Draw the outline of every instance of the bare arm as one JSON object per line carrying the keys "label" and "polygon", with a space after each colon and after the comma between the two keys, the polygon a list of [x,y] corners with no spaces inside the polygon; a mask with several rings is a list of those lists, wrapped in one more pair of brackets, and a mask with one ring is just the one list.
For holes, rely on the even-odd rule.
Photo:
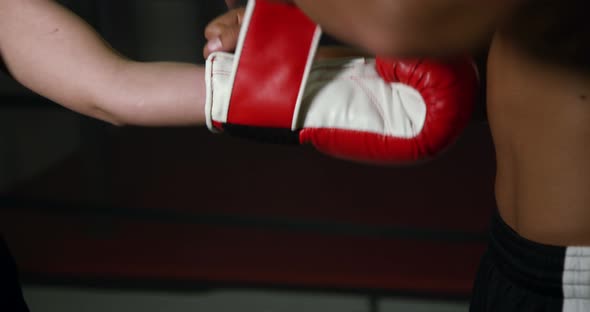
{"label": "bare arm", "polygon": [[203,123],[205,92],[203,68],[192,64],[168,63],[139,63],[125,58],[117,53],[84,21],[55,2],[48,0],[0,0],[0,53],[13,77],[31,90],[77,112],[116,124],[155,125],[182,125]]}
{"label": "bare arm", "polygon": [[470,51],[487,41],[497,24],[519,0],[362,0],[292,0],[297,5],[329,33],[340,39],[365,49],[374,54],[397,56],[433,56]]}

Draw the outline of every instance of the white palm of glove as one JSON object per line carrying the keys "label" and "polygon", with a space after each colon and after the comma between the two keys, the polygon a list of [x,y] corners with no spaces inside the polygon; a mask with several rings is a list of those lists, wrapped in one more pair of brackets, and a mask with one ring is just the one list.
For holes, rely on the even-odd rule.
{"label": "white palm of glove", "polygon": [[[423,127],[426,117],[426,104],[418,91],[406,84],[385,82],[376,71],[374,59],[359,58],[351,59],[321,60],[312,66],[298,113],[294,113],[294,124],[297,129],[311,128],[336,129],[366,132],[402,138],[411,138],[418,135]],[[207,99],[206,104],[207,124],[211,130],[216,130],[212,122],[226,123],[229,110],[229,99],[231,92],[231,83],[230,79],[234,58],[232,54],[219,52],[211,55],[207,60],[206,66],[207,84]]]}

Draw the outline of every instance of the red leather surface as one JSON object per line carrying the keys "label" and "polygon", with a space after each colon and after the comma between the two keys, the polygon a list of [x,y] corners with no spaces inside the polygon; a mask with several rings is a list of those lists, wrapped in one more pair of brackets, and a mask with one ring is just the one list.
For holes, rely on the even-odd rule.
{"label": "red leather surface", "polygon": [[475,105],[478,88],[478,80],[476,70],[470,58],[460,58],[445,62],[429,59],[405,60],[400,61],[391,59],[377,58],[376,65],[379,73],[386,81],[403,83],[413,87],[421,94],[427,107],[427,113],[424,127],[419,135],[406,144],[409,156],[419,155],[424,156],[433,156],[450,144],[461,134],[469,122]]}
{"label": "red leather surface", "polygon": [[257,0],[242,50],[231,96],[228,117],[228,122],[234,124],[264,127],[291,128],[293,113],[295,109],[300,88],[310,54],[315,53],[311,48],[317,26],[307,17],[293,5],[265,0]]}

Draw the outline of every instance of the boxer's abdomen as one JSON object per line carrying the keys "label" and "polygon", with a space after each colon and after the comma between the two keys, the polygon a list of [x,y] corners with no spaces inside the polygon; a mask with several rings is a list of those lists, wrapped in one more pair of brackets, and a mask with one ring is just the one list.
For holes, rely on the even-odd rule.
{"label": "boxer's abdomen", "polygon": [[497,153],[497,163],[496,196],[500,212],[506,222],[524,237],[546,244],[571,245],[590,245],[590,78],[574,73],[568,69],[533,60],[527,55],[516,49],[512,43],[497,36],[490,53],[488,75],[488,113]]}

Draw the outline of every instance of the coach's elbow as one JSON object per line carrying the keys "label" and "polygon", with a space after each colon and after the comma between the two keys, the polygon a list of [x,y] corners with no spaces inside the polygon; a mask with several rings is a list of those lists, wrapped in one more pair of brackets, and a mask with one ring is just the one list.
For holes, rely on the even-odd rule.
{"label": "coach's elbow", "polygon": [[345,39],[347,39],[364,50],[375,55],[396,57],[411,56],[418,54],[427,54],[434,51],[428,51],[428,45],[425,32],[414,25],[391,18],[387,15],[381,17],[377,16],[361,21],[356,22],[353,28],[342,35],[350,37]]}
{"label": "coach's elbow", "polygon": [[125,121],[124,119],[117,116],[111,115],[110,114],[108,115],[104,114],[106,115],[102,118],[99,119],[104,120],[102,121],[106,122],[113,126],[120,127],[130,125],[130,123]]}
{"label": "coach's elbow", "polygon": [[408,37],[405,33],[401,33],[398,31],[376,27],[368,30],[366,32],[361,34],[357,40],[359,45],[370,53],[376,55],[382,56],[397,57],[414,56],[417,54],[424,54],[424,51],[420,51],[420,50],[414,39]]}
{"label": "coach's elbow", "polygon": [[[478,47],[486,38],[487,25],[482,25],[475,23],[468,23],[459,17],[449,22],[446,17],[439,17],[421,13],[412,12],[410,8],[403,11],[388,10],[389,13],[377,14],[371,19],[367,18],[354,34],[356,43],[369,52],[376,55],[395,57],[437,57],[472,51]],[[472,27],[465,26],[474,24]]]}
{"label": "coach's elbow", "polygon": [[450,49],[448,38],[439,27],[435,27],[430,23],[416,17],[406,16],[397,16],[389,18],[384,17],[380,20],[376,19],[373,23],[368,25],[365,34],[361,34],[365,45],[370,51],[376,55],[395,57],[418,57],[437,56],[448,54]]}
{"label": "coach's elbow", "polygon": [[[459,37],[451,33],[445,33],[437,30],[421,29],[417,27],[416,28],[407,30],[377,28],[370,30],[364,35],[360,36],[357,42],[362,48],[375,55],[390,57],[445,57],[451,55],[469,53],[476,51],[480,47],[486,43],[479,38]],[[483,39],[488,39],[482,36]]]}
{"label": "coach's elbow", "polygon": [[102,121],[114,126],[121,127],[129,124],[129,123],[124,116],[118,113],[114,110],[108,109],[109,105],[102,101],[98,101],[91,105],[89,111],[83,114],[88,115],[88,116]]}
{"label": "coach's elbow", "polygon": [[123,101],[126,101],[116,92],[98,92],[89,97],[87,109],[81,113],[92,118],[100,120],[115,126],[120,127],[130,124],[129,119],[125,111],[121,109]]}

